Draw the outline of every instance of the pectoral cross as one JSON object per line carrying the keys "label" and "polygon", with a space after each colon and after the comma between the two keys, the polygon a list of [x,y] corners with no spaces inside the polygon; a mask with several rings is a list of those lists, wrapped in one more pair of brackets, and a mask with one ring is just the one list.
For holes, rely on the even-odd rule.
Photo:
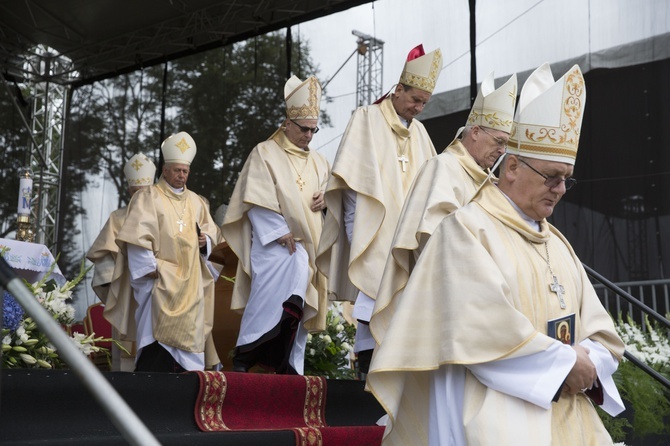
{"label": "pectoral cross", "polygon": [[184,220],[180,218],[176,223],[179,225],[179,232],[182,232],[183,230],[183,226],[185,226]]}
{"label": "pectoral cross", "polygon": [[299,187],[300,192],[301,191],[303,190],[303,186],[307,183],[299,176],[297,180],[296,179],[296,183]]}
{"label": "pectoral cross", "polygon": [[398,161],[402,164],[402,171],[405,172],[406,172],[406,165],[409,161],[409,160],[403,153],[403,155],[397,157]]}
{"label": "pectoral cross", "polygon": [[556,293],[560,303],[560,307],[564,309],[566,308],[566,304],[564,299],[563,296],[565,292],[564,288],[558,281],[556,276],[552,274],[552,283],[549,285],[550,291]]}

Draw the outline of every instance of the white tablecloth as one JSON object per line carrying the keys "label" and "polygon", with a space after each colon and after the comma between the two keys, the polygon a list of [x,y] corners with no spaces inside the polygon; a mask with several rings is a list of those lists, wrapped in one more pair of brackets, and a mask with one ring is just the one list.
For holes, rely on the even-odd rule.
{"label": "white tablecloth", "polygon": [[[45,245],[0,238],[0,250],[2,256],[13,269],[18,277],[22,278],[31,283],[41,280],[55,261],[53,255]],[[50,277],[61,287],[66,281],[57,264]]]}

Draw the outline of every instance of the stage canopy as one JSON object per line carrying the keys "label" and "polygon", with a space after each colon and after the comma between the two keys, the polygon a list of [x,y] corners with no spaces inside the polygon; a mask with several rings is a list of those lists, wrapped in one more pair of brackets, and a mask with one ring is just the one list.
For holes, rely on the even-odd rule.
{"label": "stage canopy", "polygon": [[[9,0],[0,1],[0,72],[7,78],[20,81],[30,74],[41,73],[49,80],[74,87],[243,40],[370,2],[370,0],[96,0]],[[40,46],[46,46],[55,52],[54,57],[62,56],[71,62],[57,70],[35,65],[46,60]]]}

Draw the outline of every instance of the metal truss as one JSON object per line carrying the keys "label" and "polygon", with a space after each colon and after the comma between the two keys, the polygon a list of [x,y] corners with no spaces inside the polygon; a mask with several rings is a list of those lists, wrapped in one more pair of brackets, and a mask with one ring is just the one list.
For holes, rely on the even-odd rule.
{"label": "metal truss", "polygon": [[27,85],[31,93],[32,111],[30,122],[31,145],[30,154],[30,166],[34,175],[34,202],[31,210],[35,229],[35,241],[45,245],[54,253],[57,248],[61,185],[61,178],[64,141],[64,132],[69,86],[49,81],[52,77],[61,76],[70,69],[71,63],[61,57],[57,57],[48,49],[41,46],[34,50],[31,57],[27,59],[25,67],[32,74],[27,79]]}
{"label": "metal truss", "polygon": [[358,37],[357,43],[358,47],[357,52],[357,78],[356,101],[357,106],[369,105],[382,96],[383,80],[383,48],[384,42],[366,34],[353,30],[351,33]]}

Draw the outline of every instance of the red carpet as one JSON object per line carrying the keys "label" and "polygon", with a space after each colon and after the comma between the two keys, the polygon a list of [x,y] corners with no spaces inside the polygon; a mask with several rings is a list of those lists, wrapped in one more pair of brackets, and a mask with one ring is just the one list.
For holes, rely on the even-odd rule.
{"label": "red carpet", "polygon": [[325,421],[326,393],[326,380],[320,377],[224,372],[194,372],[199,376],[200,386],[195,407],[195,422],[202,431],[216,432],[227,431],[256,431],[293,430],[297,446],[332,446],[339,445],[380,446],[384,428],[376,426],[327,427]]}

